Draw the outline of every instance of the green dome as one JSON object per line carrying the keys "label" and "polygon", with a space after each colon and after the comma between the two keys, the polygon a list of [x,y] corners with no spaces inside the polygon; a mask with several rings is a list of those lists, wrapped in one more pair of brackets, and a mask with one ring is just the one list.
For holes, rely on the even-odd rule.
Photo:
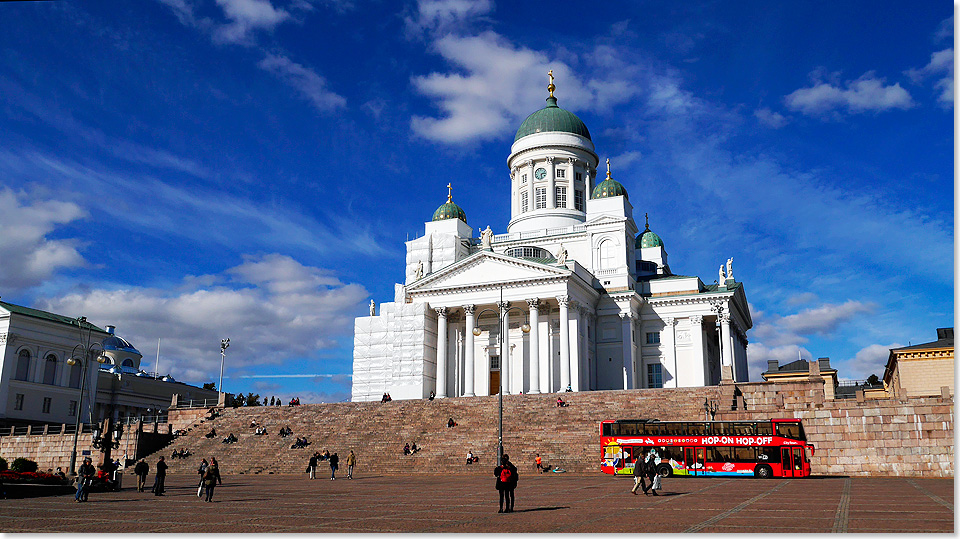
{"label": "green dome", "polygon": [[576,134],[592,140],[586,126],[577,116],[570,112],[558,107],[556,98],[552,95],[546,99],[547,106],[529,115],[523,122],[516,133],[515,141],[532,134],[544,132],[564,132]]}
{"label": "green dome", "polygon": [[439,207],[433,214],[432,221],[439,221],[449,219],[459,219],[465,223],[467,222],[465,214],[462,208],[452,201],[448,201]]}
{"label": "green dome", "polygon": [[648,214],[645,214],[645,229],[636,239],[635,248],[664,247],[662,239],[656,234],[650,230],[649,223]]}
{"label": "green dome", "polygon": [[595,199],[618,196],[623,196],[629,200],[626,189],[618,182],[609,177],[595,186],[590,198]]}

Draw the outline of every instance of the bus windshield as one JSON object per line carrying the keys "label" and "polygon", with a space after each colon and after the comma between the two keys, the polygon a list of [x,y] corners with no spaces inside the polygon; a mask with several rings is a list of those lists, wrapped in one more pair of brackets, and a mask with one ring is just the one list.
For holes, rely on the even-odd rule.
{"label": "bus windshield", "polygon": [[804,441],[806,440],[802,425],[798,422],[778,422],[776,425],[776,434],[781,437]]}

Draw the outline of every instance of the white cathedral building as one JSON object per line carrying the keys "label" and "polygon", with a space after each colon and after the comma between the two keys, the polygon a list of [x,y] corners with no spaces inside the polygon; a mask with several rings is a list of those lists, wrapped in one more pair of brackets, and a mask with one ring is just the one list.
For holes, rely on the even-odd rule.
{"label": "white cathedral building", "polygon": [[552,73],[546,107],[531,114],[519,127],[509,157],[511,219],[504,234],[494,234],[488,226],[476,239],[463,210],[449,196],[425,225],[425,235],[407,242],[405,284],[396,284],[394,301],[370,305],[370,315],[355,320],[352,401],[379,400],[386,392],[396,399],[421,399],[434,392],[438,398],[497,394],[501,387],[506,394],[668,387],[688,387],[747,381],[746,332],[753,326],[743,286],[733,278],[732,259],[721,265],[717,284],[704,284],[698,277],[673,274],[662,239],[647,226],[638,230],[626,189],[612,177],[608,158],[604,180],[596,182],[599,159],[586,126],[576,115],[558,107]]}

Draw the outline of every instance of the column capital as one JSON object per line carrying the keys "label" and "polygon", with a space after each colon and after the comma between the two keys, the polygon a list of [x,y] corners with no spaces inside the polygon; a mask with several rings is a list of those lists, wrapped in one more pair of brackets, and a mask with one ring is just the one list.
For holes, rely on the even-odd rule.
{"label": "column capital", "polygon": [[725,324],[729,324],[731,320],[730,314],[726,313],[722,313],[719,317],[720,322]]}
{"label": "column capital", "polygon": [[436,307],[435,310],[437,313],[439,317],[447,318],[447,307]]}
{"label": "column capital", "polygon": [[463,305],[462,308],[463,308],[465,313],[469,315],[470,315],[474,314],[476,306],[474,305]]}
{"label": "column capital", "polygon": [[622,320],[631,319],[633,318],[633,314],[628,312],[623,312],[619,313],[619,315]]}
{"label": "column capital", "polygon": [[702,324],[703,316],[701,315],[694,315],[689,317],[691,323],[696,324]]}
{"label": "column capital", "polygon": [[549,156],[545,158],[545,159],[547,163],[552,165],[554,163],[555,157],[553,156]]}
{"label": "column capital", "polygon": [[540,302],[539,298],[530,298],[532,299],[527,299],[525,300],[531,310],[534,310],[539,311],[539,302]]}
{"label": "column capital", "polygon": [[667,327],[674,326],[677,324],[677,319],[673,317],[667,317],[662,320]]}
{"label": "column capital", "polygon": [[570,298],[566,295],[561,295],[563,296],[557,296],[556,298],[558,302],[559,305],[564,307],[568,306],[570,302]]}
{"label": "column capital", "polygon": [[505,301],[501,302],[497,302],[498,307],[502,312],[508,310],[510,307],[510,302],[508,301]]}

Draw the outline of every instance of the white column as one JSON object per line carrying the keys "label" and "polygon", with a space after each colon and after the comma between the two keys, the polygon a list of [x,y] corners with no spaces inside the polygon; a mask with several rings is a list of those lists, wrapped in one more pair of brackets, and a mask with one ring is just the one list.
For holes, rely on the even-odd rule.
{"label": "white column", "polygon": [[579,318],[580,307],[578,303],[571,301],[571,305],[570,314],[572,315],[568,324],[571,325],[570,333],[572,340],[570,344],[570,363],[571,375],[570,380],[572,391],[580,391],[581,366],[580,361],[580,316]]}
{"label": "white column", "polygon": [[569,311],[568,306],[569,300],[569,296],[559,296],[557,299],[560,309],[560,376],[561,386],[558,391],[564,392],[571,385],[569,333]]}
{"label": "white column", "polygon": [[500,360],[500,375],[502,387],[505,395],[511,394],[512,382],[511,384],[512,365],[510,365],[509,328],[509,302],[503,302],[498,304],[502,318],[501,337]]}
{"label": "white column", "polygon": [[515,216],[519,215],[520,211],[521,186],[520,177],[517,176],[516,169],[510,171],[511,189],[511,215]]}
{"label": "white column", "polygon": [[547,187],[547,208],[550,209],[556,208],[556,196],[555,187],[556,183],[555,178],[555,161],[554,157],[547,157],[546,160],[548,164],[547,175],[548,182]]}
{"label": "white column", "polygon": [[704,348],[702,328],[703,315],[694,315],[690,317],[692,344],[692,348],[694,352],[694,357],[699,359],[698,364],[702,370],[701,374],[698,378],[702,380],[704,386],[710,385],[709,374],[709,366],[707,362],[708,357]]}
{"label": "white column", "polygon": [[437,359],[436,384],[436,397],[441,398],[446,397],[447,379],[447,311],[446,307],[435,308],[438,315]]}
{"label": "white column", "polygon": [[676,356],[676,318],[668,317],[663,319],[665,325],[662,334],[662,340],[661,345],[665,353],[665,357],[663,357],[663,366],[669,366],[672,372],[673,385],[666,385],[663,387],[678,387],[677,357]]}
{"label": "white column", "polygon": [[731,335],[730,320],[730,315],[725,313],[720,316],[721,328],[721,333],[720,337],[721,345],[721,371],[723,379],[733,381],[732,356],[732,348],[730,336]]}
{"label": "white column", "polygon": [[528,304],[530,313],[530,325],[531,327],[529,336],[530,350],[529,354],[530,370],[530,384],[529,393],[534,394],[540,393],[539,344],[539,299],[535,298],[526,300]]}
{"label": "white column", "polygon": [[584,210],[586,210],[586,202],[590,197],[592,193],[591,177],[590,172],[590,166],[588,162],[584,168],[584,183],[585,187],[584,200]]}
{"label": "white column", "polygon": [[634,351],[635,347],[633,341],[633,322],[631,313],[619,313],[622,320],[622,341],[623,345],[622,349],[624,369],[626,373],[624,389],[634,389],[639,387],[637,381],[635,354]]}
{"label": "white column", "polygon": [[470,397],[475,396],[474,389],[475,366],[474,357],[474,351],[475,351],[473,330],[475,326],[474,319],[474,305],[467,305],[463,307],[465,314],[466,335],[465,354],[464,377],[464,396]]}
{"label": "white column", "polygon": [[529,194],[529,202],[528,211],[532,211],[536,209],[535,183],[534,170],[535,170],[533,161],[527,161],[524,166],[527,170],[528,178],[528,182],[527,186]]}

